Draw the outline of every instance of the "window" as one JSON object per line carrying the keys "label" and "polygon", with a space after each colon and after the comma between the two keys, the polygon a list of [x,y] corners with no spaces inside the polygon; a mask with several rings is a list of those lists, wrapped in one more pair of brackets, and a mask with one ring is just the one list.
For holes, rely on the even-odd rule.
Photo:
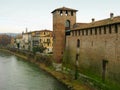
{"label": "window", "polygon": [[66,20],[65,25],[66,30],[70,29],[70,21],[68,20]]}
{"label": "window", "polygon": [[61,9],[60,13],[61,17],[63,15],[62,11]]}
{"label": "window", "polygon": [[71,16],[73,16],[73,11],[71,11]]}
{"label": "window", "polygon": [[86,35],[88,35],[88,30],[86,30]]}
{"label": "window", "polygon": [[82,30],[82,35],[84,35],[84,30]]}
{"label": "window", "polygon": [[97,28],[95,28],[95,35],[97,35]]}
{"label": "window", "polygon": [[80,59],[79,58],[79,54],[76,54],[76,60]]}
{"label": "window", "polygon": [[77,48],[81,47],[80,46],[80,41],[81,40],[77,39]]}
{"label": "window", "polygon": [[65,15],[68,16],[68,11],[66,9]]}
{"label": "window", "polygon": [[109,33],[112,33],[111,25],[109,25]]}
{"label": "window", "polygon": [[47,43],[48,47],[50,44],[51,43]]}
{"label": "window", "polygon": [[106,26],[104,26],[104,34],[106,34]]}
{"label": "window", "polygon": [[116,23],[115,26],[115,33],[118,33],[118,27]]}
{"label": "window", "polygon": [[92,27],[90,30],[90,34],[92,35]]}
{"label": "window", "polygon": [[47,39],[47,42],[50,42],[50,39]]}

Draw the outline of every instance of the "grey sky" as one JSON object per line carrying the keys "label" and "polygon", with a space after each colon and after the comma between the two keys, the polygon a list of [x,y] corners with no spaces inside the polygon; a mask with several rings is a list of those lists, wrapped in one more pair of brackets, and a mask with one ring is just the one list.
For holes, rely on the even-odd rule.
{"label": "grey sky", "polygon": [[109,18],[110,11],[111,12],[113,12],[115,16],[116,16],[120,15],[120,0],[0,0],[0,33],[3,32],[16,32],[20,33],[25,30],[26,26],[28,29],[28,31],[40,30],[44,29],[48,29],[52,30],[52,16],[51,12],[55,9],[63,6],[71,8],[76,9],[78,10],[77,15],[77,22],[90,22],[91,20],[91,18],[95,18],[95,20],[101,20],[99,19]]}

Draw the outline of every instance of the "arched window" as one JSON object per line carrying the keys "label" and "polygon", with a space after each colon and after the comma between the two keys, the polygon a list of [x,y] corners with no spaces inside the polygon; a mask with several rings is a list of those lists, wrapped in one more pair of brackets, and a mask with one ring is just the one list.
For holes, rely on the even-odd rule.
{"label": "arched window", "polygon": [[65,28],[68,29],[70,29],[70,21],[68,20],[66,20],[65,24]]}
{"label": "arched window", "polygon": [[77,39],[77,48],[81,47],[80,46],[80,41],[81,40]]}

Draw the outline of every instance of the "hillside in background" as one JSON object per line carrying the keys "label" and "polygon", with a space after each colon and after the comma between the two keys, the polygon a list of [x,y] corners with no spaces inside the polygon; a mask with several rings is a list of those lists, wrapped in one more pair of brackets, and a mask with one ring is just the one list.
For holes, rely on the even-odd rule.
{"label": "hillside in background", "polygon": [[0,35],[6,35],[14,37],[20,34],[21,33],[0,33]]}

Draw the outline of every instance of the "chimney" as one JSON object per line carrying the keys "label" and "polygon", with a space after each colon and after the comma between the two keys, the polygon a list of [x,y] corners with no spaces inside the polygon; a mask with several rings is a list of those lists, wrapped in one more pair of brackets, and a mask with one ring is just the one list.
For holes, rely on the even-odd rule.
{"label": "chimney", "polygon": [[92,22],[96,21],[94,20],[96,19],[92,18]]}
{"label": "chimney", "polygon": [[113,19],[114,15],[113,13],[110,13],[110,18]]}

